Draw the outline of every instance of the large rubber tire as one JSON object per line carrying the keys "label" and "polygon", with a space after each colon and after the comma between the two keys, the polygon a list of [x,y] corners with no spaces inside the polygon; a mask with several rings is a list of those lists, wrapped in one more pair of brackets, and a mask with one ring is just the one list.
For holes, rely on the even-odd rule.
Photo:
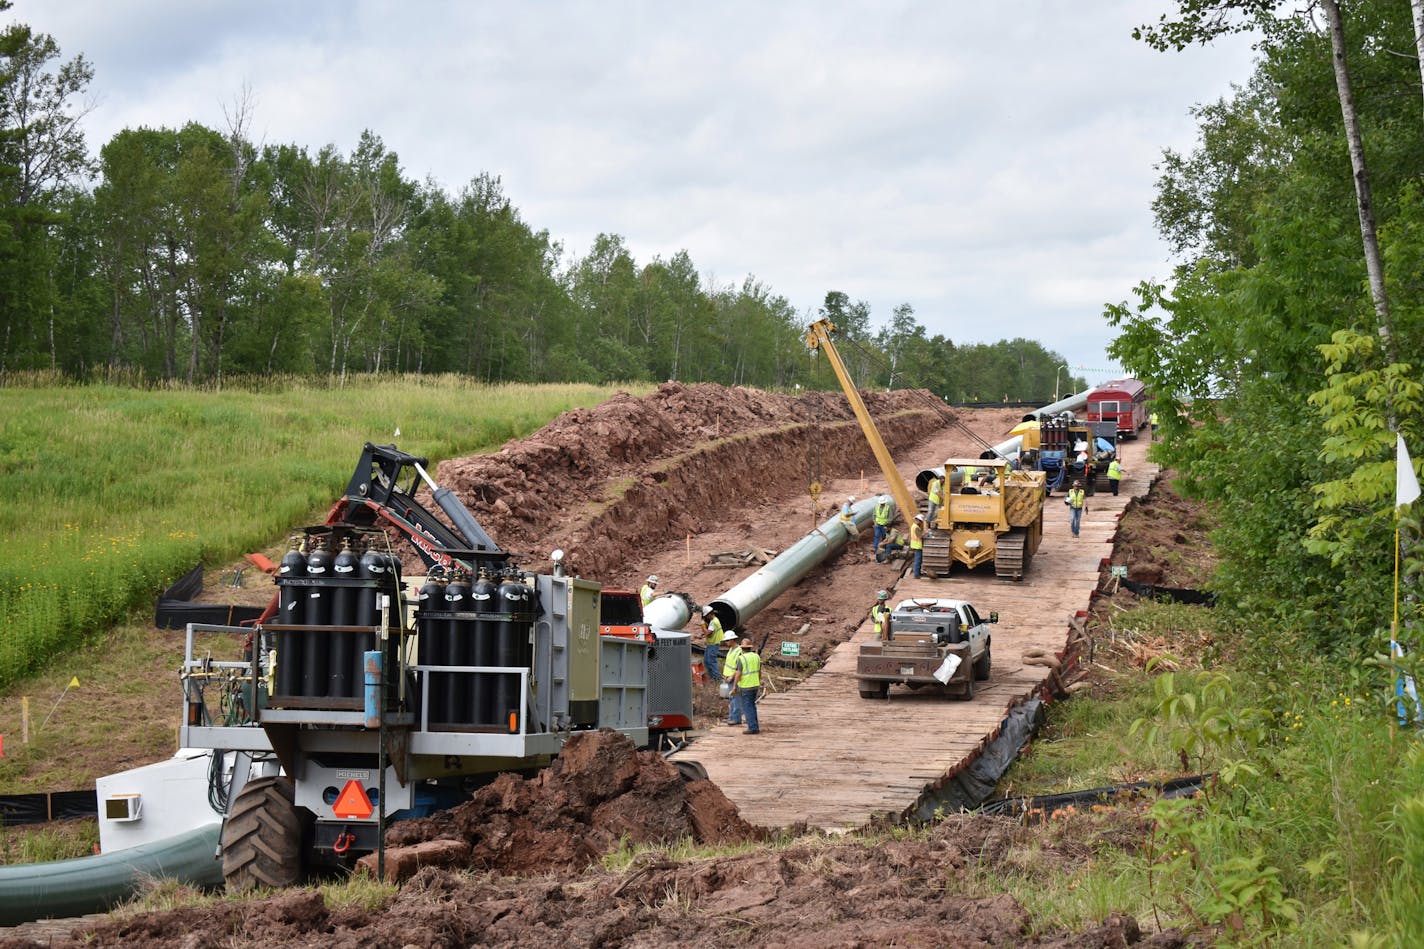
{"label": "large rubber tire", "polygon": [[971,674],[964,679],[964,690],[958,697],[964,701],[971,701],[974,696],[974,681],[975,677],[971,669]]}
{"label": "large rubber tire", "polygon": [[980,659],[974,662],[973,667],[973,678],[982,681],[990,679],[991,670],[991,651],[987,644],[985,650]]}
{"label": "large rubber tire", "polygon": [[269,776],[250,781],[244,786],[233,803],[221,834],[223,875],[229,891],[242,891],[253,887],[282,888],[298,884],[302,875],[303,824],[294,803],[294,787],[289,777]]}
{"label": "large rubber tire", "polygon": [[860,697],[864,699],[884,699],[888,696],[889,683],[883,682],[867,682],[861,681],[858,688]]}

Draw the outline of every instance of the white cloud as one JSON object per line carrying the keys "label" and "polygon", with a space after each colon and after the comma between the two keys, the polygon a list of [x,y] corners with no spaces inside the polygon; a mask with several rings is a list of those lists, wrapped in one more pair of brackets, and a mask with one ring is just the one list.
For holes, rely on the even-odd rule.
{"label": "white cloud", "polygon": [[931,332],[966,341],[1026,335],[1062,352],[1073,365],[1100,366],[1110,333],[1099,312],[1141,279],[1167,273],[1166,250],[1152,230],[1153,166],[1163,147],[1189,148],[1194,138],[1188,107],[1226,94],[1249,75],[1249,46],[1239,37],[1181,54],[1159,54],[1130,39],[1130,29],[1161,14],[1160,2],[1028,0],[1010,4],[818,2],[675,4],[628,0],[495,3],[377,0],[251,0],[243,4],[161,0],[21,0],[9,16],[53,34],[67,57],[81,52],[95,65],[98,105],[87,125],[93,151],[126,126],[223,125],[223,110],[248,83],[256,96],[253,134],[266,142],[351,148],[364,128],[379,134],[413,177],[432,176],[453,191],[483,171],[499,175],[525,220],[582,254],[600,231],[620,233],[641,261],[687,249],[698,266],[724,284],[752,273],[801,310],[815,309],[829,288],[869,301],[878,320],[908,301]]}

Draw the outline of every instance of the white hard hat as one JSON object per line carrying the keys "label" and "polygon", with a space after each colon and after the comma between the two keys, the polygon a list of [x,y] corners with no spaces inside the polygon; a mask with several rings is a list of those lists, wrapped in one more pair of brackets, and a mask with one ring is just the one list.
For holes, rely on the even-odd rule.
{"label": "white hard hat", "polygon": [[650,585],[655,585],[659,582],[659,578],[655,575],[650,575],[647,579],[647,583]]}
{"label": "white hard hat", "polygon": [[847,497],[847,501],[852,502],[856,501],[856,497],[853,495],[851,495]]}
{"label": "white hard hat", "polygon": [[704,605],[701,609],[701,614],[705,617],[710,615],[714,612],[710,605]]}
{"label": "white hard hat", "polygon": [[881,495],[879,498],[879,504],[887,504],[890,502],[890,498],[886,495]]}

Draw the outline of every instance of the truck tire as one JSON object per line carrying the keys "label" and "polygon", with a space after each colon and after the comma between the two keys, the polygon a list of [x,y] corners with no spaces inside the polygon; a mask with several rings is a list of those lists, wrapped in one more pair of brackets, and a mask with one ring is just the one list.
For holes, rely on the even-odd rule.
{"label": "truck tire", "polygon": [[990,648],[987,644],[984,652],[980,658],[973,663],[972,678],[981,681],[989,679],[991,672],[991,653]]}
{"label": "truck tire", "polygon": [[223,874],[228,891],[242,891],[253,887],[284,888],[300,881],[302,864],[303,823],[294,804],[294,789],[291,779],[280,776],[267,776],[249,781],[242,789],[233,803],[221,833]]}
{"label": "truck tire", "polygon": [[859,690],[859,694],[862,699],[883,699],[887,697],[889,685],[887,682],[871,682],[861,681],[858,686]]}
{"label": "truck tire", "polygon": [[958,696],[962,701],[970,701],[973,699],[975,690],[974,685],[975,676],[971,670],[970,674],[965,677],[963,693]]}

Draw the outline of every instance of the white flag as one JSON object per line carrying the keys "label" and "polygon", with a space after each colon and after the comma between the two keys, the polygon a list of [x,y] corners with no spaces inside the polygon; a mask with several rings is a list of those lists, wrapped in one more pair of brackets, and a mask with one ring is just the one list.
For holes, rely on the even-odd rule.
{"label": "white flag", "polygon": [[1399,507],[1412,502],[1420,496],[1420,485],[1412,465],[1409,453],[1401,433],[1397,437],[1397,477],[1396,506]]}

